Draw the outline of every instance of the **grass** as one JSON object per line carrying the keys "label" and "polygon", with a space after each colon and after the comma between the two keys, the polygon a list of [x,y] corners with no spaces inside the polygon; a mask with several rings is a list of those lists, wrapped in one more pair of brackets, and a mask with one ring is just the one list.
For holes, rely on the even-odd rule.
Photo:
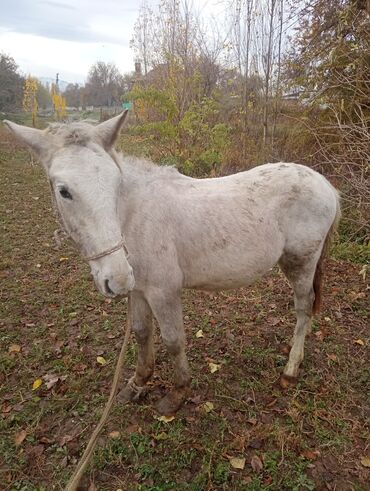
{"label": "grass", "polygon": [[[156,371],[148,394],[141,403],[114,407],[83,484],[85,490],[92,482],[99,490],[150,491],[178,490],[191,491],[223,490],[248,491],[268,490],[279,491],[324,489],[328,482],[332,489],[368,490],[369,470],[361,464],[361,458],[369,452],[367,420],[369,403],[368,328],[369,307],[366,296],[367,282],[360,273],[359,256],[328,261],[324,312],[315,319],[313,334],[307,339],[305,359],[299,383],[283,393],[278,385],[278,379],[286,360],[285,344],[292,334],[294,318],[290,288],[278,270],[248,289],[214,294],[184,292],[184,317],[188,340],[188,353],[193,372],[192,395],[173,421],[167,424],[156,420],[155,401],[168,390],[172,370],[158,338]],[[70,476],[107,399],[126,318],[126,302],[108,302],[96,292],[87,268],[68,241],[58,250],[51,239],[56,226],[50,203],[48,186],[40,168],[32,163],[29,154],[7,138],[0,128],[0,200],[2,253],[0,267],[0,383],[1,414],[0,425],[0,489],[32,491],[62,489]],[[133,342],[128,353],[126,377],[133,373],[137,348]],[[230,457],[246,458],[244,470],[232,468]],[[46,388],[45,377],[49,373],[61,377],[52,388]],[[39,389],[32,390],[33,381],[41,377],[45,380]],[[220,365],[220,370],[211,374],[208,366],[211,361]],[[103,356],[109,363],[101,367],[96,361],[97,356]],[[211,401],[215,408],[207,413],[203,405]],[[257,457],[263,468],[253,467],[252,463]],[[22,431],[26,431],[24,441],[16,443]],[[204,338],[195,337],[199,329],[203,330]]]}

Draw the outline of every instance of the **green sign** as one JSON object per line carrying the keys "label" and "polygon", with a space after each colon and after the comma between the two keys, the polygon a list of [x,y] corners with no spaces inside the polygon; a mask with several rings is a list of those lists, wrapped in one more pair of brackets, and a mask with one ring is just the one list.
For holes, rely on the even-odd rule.
{"label": "green sign", "polygon": [[123,102],[122,105],[123,109],[130,110],[132,110],[133,106],[133,103],[131,102]]}

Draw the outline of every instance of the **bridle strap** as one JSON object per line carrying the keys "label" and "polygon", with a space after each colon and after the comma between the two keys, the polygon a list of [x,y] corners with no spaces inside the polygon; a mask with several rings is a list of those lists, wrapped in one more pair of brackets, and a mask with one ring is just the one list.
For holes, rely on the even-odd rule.
{"label": "bridle strap", "polygon": [[88,261],[96,260],[111,254],[121,249],[121,247],[124,251],[126,256],[126,259],[129,254],[123,238],[117,245],[109,249],[97,254],[90,256],[84,258]]}

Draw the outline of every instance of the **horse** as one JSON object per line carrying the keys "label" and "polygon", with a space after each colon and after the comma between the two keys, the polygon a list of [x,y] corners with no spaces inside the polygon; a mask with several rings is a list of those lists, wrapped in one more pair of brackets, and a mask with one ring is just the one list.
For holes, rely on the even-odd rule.
{"label": "horse", "polygon": [[310,329],[312,317],[320,308],[323,261],[340,218],[339,194],[325,177],[308,167],[293,163],[270,163],[224,177],[197,179],[183,175],[172,167],[157,165],[145,159],[120,154],[113,148],[128,111],[96,125],[82,121],[63,124],[54,124],[43,130],[22,126],[9,121],[3,121],[17,138],[29,146],[43,166],[49,181],[55,206],[66,231],[79,248],[90,267],[97,288],[106,297],[128,296],[129,316],[138,347],[137,364],[134,373],[118,396],[123,404],[140,398],[154,370],[153,321],[155,317],[174,369],[174,383],[171,389],[156,405],[161,414],[172,414],[178,410],[189,395],[191,376],[186,354],[181,295],[182,289],[222,290],[248,286],[278,264],[292,286],[297,319],[288,360],[281,377],[283,386],[295,380],[304,355],[304,340]]}

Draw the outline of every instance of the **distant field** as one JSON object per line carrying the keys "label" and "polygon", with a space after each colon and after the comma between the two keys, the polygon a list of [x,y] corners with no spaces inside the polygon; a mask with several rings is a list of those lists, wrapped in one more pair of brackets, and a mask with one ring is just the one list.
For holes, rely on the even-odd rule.
{"label": "distant field", "polygon": [[[323,313],[314,322],[313,334],[306,341],[306,353],[299,384],[283,393],[277,383],[287,356],[287,341],[293,332],[294,318],[291,289],[278,270],[249,289],[213,294],[188,292],[184,294],[184,311],[190,361],[193,372],[192,396],[171,423],[159,422],[153,404],[168,388],[172,373],[165,352],[157,336],[157,369],[148,394],[142,403],[115,407],[81,489],[137,491],[183,491],[230,490],[241,491],[368,490],[370,481],[369,442],[369,310],[367,284],[360,272],[362,264],[331,259],[328,264]],[[63,489],[100,415],[107,398],[126,320],[126,302],[106,300],[96,292],[87,268],[68,241],[57,250],[52,237],[57,225],[52,212],[48,186],[40,167],[31,163],[30,154],[9,138],[4,128],[0,127],[0,212],[1,216],[0,315],[0,397],[1,403],[0,436],[0,490],[46,491]],[[129,350],[126,377],[133,373],[136,349],[134,341]],[[219,364],[219,370],[211,374],[209,363]],[[41,387],[31,390],[36,379],[42,379]],[[97,363],[98,355],[108,362],[103,366]],[[234,458],[244,459],[238,462],[243,469],[236,469]],[[200,328],[204,337],[195,337]]]}

